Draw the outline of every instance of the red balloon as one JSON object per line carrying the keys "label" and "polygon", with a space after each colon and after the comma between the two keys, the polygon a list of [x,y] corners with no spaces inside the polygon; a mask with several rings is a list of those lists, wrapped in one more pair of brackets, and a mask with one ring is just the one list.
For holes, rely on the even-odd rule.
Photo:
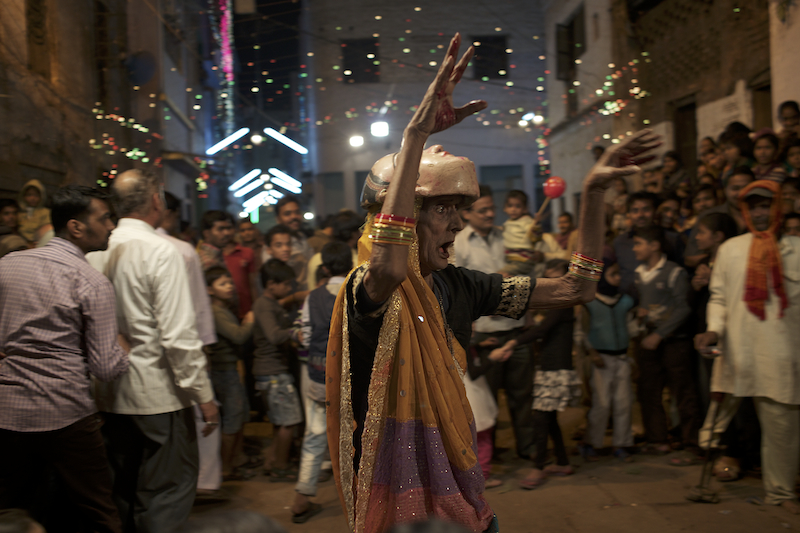
{"label": "red balloon", "polygon": [[551,199],[555,199],[560,197],[565,192],[566,188],[566,183],[561,177],[555,176],[547,179],[543,185],[544,195]]}

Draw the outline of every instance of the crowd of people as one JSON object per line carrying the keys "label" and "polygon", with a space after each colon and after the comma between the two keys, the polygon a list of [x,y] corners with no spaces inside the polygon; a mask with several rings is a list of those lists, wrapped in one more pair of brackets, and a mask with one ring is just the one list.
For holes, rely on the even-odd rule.
{"label": "crowd of people", "polygon": [[[574,474],[557,415],[568,406],[586,406],[586,421],[575,436],[584,459],[632,461],[637,453],[663,455],[675,467],[697,464],[713,451],[717,480],[731,482],[756,471],[763,476],[767,502],[797,513],[795,482],[800,454],[800,372],[795,353],[800,337],[800,249],[800,110],[794,101],[780,105],[781,132],[752,132],[739,122],[700,144],[695,172],[689,172],[675,151],[634,177],[619,151],[630,149],[629,166],[656,144],[647,135],[602,153],[585,186],[590,193],[579,218],[560,212],[555,233],[544,233],[522,190],[498,198],[440,146],[422,150],[428,135],[453,125],[481,106],[477,102],[456,110],[444,126],[433,118],[454,88],[472,52],[455,64],[458,38],[407,131],[403,150],[376,163],[363,190],[366,216],[346,209],[324,219],[313,232],[305,229],[300,199],[286,195],[274,206],[277,223],[266,232],[221,210],[204,212],[197,243],[180,230],[180,203],[151,172],[131,169],[115,178],[111,197],[93,188],[70,185],[45,198],[45,189],[35,180],[22,187],[19,201],[0,200],[0,503],[0,507],[24,509],[51,531],[184,531],[196,497],[218,496],[223,483],[264,475],[272,482],[296,485],[290,520],[302,524],[322,510],[313,500],[319,483],[335,475],[350,526],[358,531],[380,531],[411,518],[411,510],[433,498],[439,515],[479,532],[499,530],[482,490],[510,482],[492,474],[499,391],[504,389],[518,455],[533,462],[520,488],[539,489],[550,477]],[[262,450],[245,444],[244,425],[267,420],[273,427],[271,446]],[[396,479],[404,477],[447,488],[447,495],[415,492]],[[632,412],[638,398],[644,432],[634,435]],[[495,225],[498,203],[509,218],[502,226]],[[431,465],[415,471],[424,452],[433,457]],[[352,439],[339,439],[341,431],[355,431]],[[445,459],[453,468],[432,466]]]}

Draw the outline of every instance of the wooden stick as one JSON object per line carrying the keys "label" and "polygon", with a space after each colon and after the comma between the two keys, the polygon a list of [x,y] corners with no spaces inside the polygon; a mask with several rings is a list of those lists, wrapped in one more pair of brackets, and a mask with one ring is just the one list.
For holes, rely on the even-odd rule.
{"label": "wooden stick", "polygon": [[544,201],[539,209],[536,214],[535,217],[536,220],[539,221],[541,216],[547,207],[551,199],[550,197],[546,197]]}

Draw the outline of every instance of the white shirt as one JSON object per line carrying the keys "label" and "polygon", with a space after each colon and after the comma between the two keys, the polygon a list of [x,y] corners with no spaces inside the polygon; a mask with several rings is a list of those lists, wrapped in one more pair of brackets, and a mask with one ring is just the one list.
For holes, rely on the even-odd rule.
{"label": "white shirt", "polygon": [[86,254],[88,262],[111,280],[116,292],[116,307],[119,330],[131,343],[129,372],[112,382],[96,384],[96,402],[101,411],[133,415],[148,415],[172,412],[189,407],[194,403],[205,403],[213,399],[213,391],[206,370],[206,360],[197,332],[185,264],[178,250],[165,239],[159,237],[152,226],[138,219],[122,218],[111,235],[107,251]]}
{"label": "white shirt", "polygon": [[796,405],[800,404],[800,316],[800,237],[784,236],[779,244],[784,274],[784,287],[789,303],[783,318],[779,318],[779,300],[770,286],[768,299],[765,303],[766,319],[762,321],[748,309],[743,299],[744,295],[749,253],[753,235],[749,233],[728,240],[719,247],[709,285],[710,298],[707,310],[708,331],[716,332],[719,337],[722,354],[715,359],[712,374],[711,391],[733,394],[738,397],[767,397],[777,402]]}
{"label": "white shirt", "polygon": [[[485,239],[469,224],[465,229],[458,233],[454,241],[455,257],[455,265],[490,274],[500,272],[504,266],[505,254],[502,232],[499,228],[493,228]],[[518,320],[497,316],[484,316],[475,321],[474,326],[475,331],[485,333],[507,331],[524,326],[524,318]]]}
{"label": "white shirt", "polygon": [[203,345],[209,345],[217,342],[213,313],[199,256],[191,244],[171,236],[162,228],[156,228],[156,232],[177,248],[183,258],[185,263],[194,310],[196,317],[196,325],[199,337]]}

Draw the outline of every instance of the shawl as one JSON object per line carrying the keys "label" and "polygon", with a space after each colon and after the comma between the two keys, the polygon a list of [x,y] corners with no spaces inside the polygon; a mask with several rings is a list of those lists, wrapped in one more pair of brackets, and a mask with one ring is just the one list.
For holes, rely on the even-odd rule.
{"label": "shawl", "polygon": [[[349,287],[358,287],[367,268],[352,271],[338,293],[331,322],[327,356],[327,433],[336,484],[351,531],[358,533],[380,533],[397,523],[421,521],[433,516],[462,525],[475,532],[485,532],[494,514],[483,496],[484,480],[477,458],[475,424],[462,379],[466,364],[466,354],[447,326],[439,300],[420,275],[417,238],[410,247],[408,275],[386,302],[368,390],[368,408],[361,441],[362,451],[357,473],[353,467],[355,422],[352,403],[347,304],[355,296],[347,293]],[[371,212],[359,243],[359,265],[365,268],[371,255],[370,235],[374,216]]]}
{"label": "shawl", "polygon": [[[767,180],[759,180],[751,183],[740,192],[740,208],[747,227],[753,235],[753,239],[749,252],[744,295],[744,300],[749,310],[761,320],[766,320],[765,303],[769,296],[768,282],[771,281],[773,289],[781,301],[780,315],[782,319],[785,310],[788,306],[788,300],[783,283],[783,268],[776,235],[781,226],[782,216],[780,196],[780,186],[778,182]],[[757,231],[753,226],[750,211],[745,198],[747,193],[754,188],[764,188],[773,192],[770,219],[770,227],[765,231]]]}

